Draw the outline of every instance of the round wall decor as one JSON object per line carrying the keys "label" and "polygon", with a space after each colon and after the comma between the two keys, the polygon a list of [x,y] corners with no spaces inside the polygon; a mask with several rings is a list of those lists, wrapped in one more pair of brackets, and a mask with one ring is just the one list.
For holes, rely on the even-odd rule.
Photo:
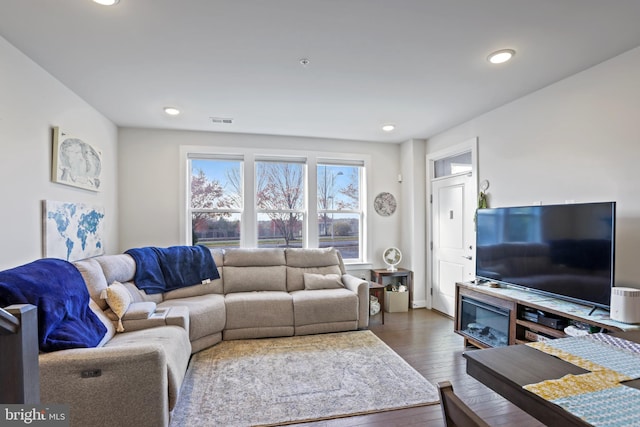
{"label": "round wall decor", "polygon": [[391,193],[385,192],[381,192],[375,197],[374,202],[374,208],[377,213],[382,216],[388,216],[392,215],[395,211],[397,207],[397,203],[395,197]]}

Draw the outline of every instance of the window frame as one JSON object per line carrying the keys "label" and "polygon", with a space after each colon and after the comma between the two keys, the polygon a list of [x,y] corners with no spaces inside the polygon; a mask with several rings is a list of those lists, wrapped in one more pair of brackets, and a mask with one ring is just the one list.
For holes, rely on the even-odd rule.
{"label": "window frame", "polygon": [[[358,168],[358,205],[357,209],[336,209],[335,207],[329,208],[318,208],[317,213],[318,221],[322,214],[332,215],[332,230],[334,225],[333,219],[333,215],[356,215],[358,218],[358,258],[344,258],[345,262],[354,263],[364,263],[365,245],[366,238],[364,225],[365,221],[365,213],[364,209],[367,200],[363,200],[363,182],[365,182],[366,168],[363,161],[346,161],[343,159],[331,159],[321,158],[317,160],[316,169],[316,179],[320,177],[318,171],[322,166],[333,167],[347,167]],[[323,196],[318,194],[316,190],[316,195],[315,202],[316,206],[320,205],[319,201]],[[320,238],[319,223],[315,228],[319,240]],[[325,187],[325,193],[328,191]],[[318,248],[320,242],[318,240]]]}
{"label": "window frame", "polygon": [[[182,201],[180,209],[180,241],[184,244],[191,244],[191,217],[187,215],[190,204],[188,187],[191,174],[189,158],[222,158],[237,157],[243,161],[243,210],[241,218],[240,248],[258,248],[258,210],[255,204],[255,161],[261,159],[305,159],[305,198],[306,214],[302,234],[304,248],[319,248],[317,188],[317,175],[316,171],[318,163],[323,164],[328,162],[347,166],[361,165],[360,188],[360,208],[361,212],[360,229],[360,259],[344,259],[345,264],[355,267],[369,265],[372,245],[369,235],[372,231],[367,191],[371,184],[371,174],[366,172],[370,169],[371,154],[328,152],[297,150],[243,148],[220,146],[182,145],[180,149],[180,197]],[[247,195],[251,195],[251,200],[247,199]],[[347,213],[343,210],[339,213]]]}
{"label": "window frame", "polygon": [[[188,239],[187,244],[193,244],[192,235],[193,237],[193,215],[198,213],[213,214],[227,213],[232,214],[240,214],[240,238],[238,242],[239,247],[242,247],[242,242],[243,230],[245,197],[244,196],[244,170],[245,166],[244,159],[240,156],[216,155],[187,155],[187,168],[188,172],[186,186],[185,190],[187,194],[187,210],[186,219],[187,233]],[[240,185],[240,206],[232,208],[193,208],[191,203],[192,199],[191,188],[193,166],[192,160],[197,160],[226,161],[239,163]]]}
{"label": "window frame", "polygon": [[[306,242],[308,233],[304,231],[308,228],[308,207],[309,203],[307,179],[309,174],[308,171],[307,158],[276,156],[270,156],[266,157],[256,156],[253,163],[254,173],[256,182],[253,197],[256,214],[254,223],[255,224],[257,248],[261,247],[260,242],[259,217],[261,214],[265,215],[274,214],[288,214],[292,213],[301,215],[301,234],[300,238],[302,247],[307,247]],[[289,164],[301,166],[302,194],[301,206],[297,209],[281,208],[265,209],[257,206],[257,193],[260,189],[258,183],[259,176],[258,167],[258,163]]]}

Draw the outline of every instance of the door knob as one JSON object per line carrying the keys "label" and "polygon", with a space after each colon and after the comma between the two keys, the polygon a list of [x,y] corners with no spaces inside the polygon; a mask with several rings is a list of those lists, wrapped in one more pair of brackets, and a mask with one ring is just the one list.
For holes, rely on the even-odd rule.
{"label": "door knob", "polygon": [[462,257],[467,259],[468,260],[472,260],[472,256],[465,256],[463,255]]}

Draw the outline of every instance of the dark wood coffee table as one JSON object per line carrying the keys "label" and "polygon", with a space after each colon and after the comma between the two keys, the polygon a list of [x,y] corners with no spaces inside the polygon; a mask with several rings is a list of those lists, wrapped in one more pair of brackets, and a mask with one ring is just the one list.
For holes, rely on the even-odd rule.
{"label": "dark wood coffee table", "polygon": [[[465,351],[463,355],[467,360],[467,373],[478,380],[548,426],[591,426],[588,423],[566,411],[562,408],[522,388],[525,385],[532,384],[551,379],[556,379],[568,374],[580,374],[588,372],[576,366],[550,355],[525,345],[516,345],[507,347]],[[614,333],[613,335],[636,342],[640,342],[640,331]],[[623,383],[626,385],[640,389],[640,379]]]}

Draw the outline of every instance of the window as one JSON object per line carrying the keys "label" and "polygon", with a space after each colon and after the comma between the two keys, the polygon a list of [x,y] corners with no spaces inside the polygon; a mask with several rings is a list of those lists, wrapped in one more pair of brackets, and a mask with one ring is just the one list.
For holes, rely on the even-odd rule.
{"label": "window", "polygon": [[470,151],[464,153],[451,156],[441,159],[435,160],[434,165],[434,177],[438,178],[472,171],[472,153]]}
{"label": "window", "polygon": [[305,199],[304,164],[292,162],[262,161],[256,161],[256,191],[255,200],[257,211],[258,247],[303,247],[303,226],[305,214]]}
{"label": "window", "polygon": [[186,202],[184,230],[184,240],[193,244],[200,244],[215,248],[254,247],[337,247],[346,263],[361,262],[366,258],[365,195],[365,161],[353,155],[320,158],[317,153],[305,153],[304,157],[285,150],[274,150],[275,153],[258,153],[248,150],[231,150],[227,148],[183,147],[182,152],[187,165]]}
{"label": "window", "polygon": [[319,163],[317,167],[317,195],[318,217],[318,238],[320,247],[327,247],[332,246],[339,249],[343,258],[357,260],[362,259],[362,234],[363,214],[360,198],[360,186],[363,167],[326,163]]}
{"label": "window", "polygon": [[203,158],[195,159],[190,159],[189,205],[189,215],[191,223],[192,244],[201,244],[211,247],[223,248],[240,247],[241,223],[243,201],[242,182],[242,161],[231,159]]}

